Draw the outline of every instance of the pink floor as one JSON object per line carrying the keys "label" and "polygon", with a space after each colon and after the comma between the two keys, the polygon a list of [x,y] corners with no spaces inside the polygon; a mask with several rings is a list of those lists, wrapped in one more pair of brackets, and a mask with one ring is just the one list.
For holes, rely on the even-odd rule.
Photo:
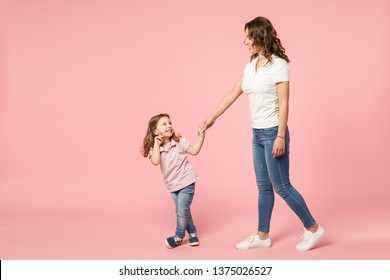
{"label": "pink floor", "polygon": [[187,242],[175,249],[167,249],[164,244],[164,238],[172,232],[173,218],[169,210],[158,211],[154,210],[148,212],[141,209],[136,218],[128,219],[133,214],[128,210],[103,211],[98,209],[61,210],[1,210],[0,229],[0,259],[16,260],[21,259],[111,259],[115,260],[126,259],[251,259],[335,259],[368,260],[390,259],[390,241],[389,210],[373,209],[368,211],[352,212],[345,211],[331,217],[322,217],[322,224],[327,231],[326,235],[316,248],[308,252],[298,252],[294,247],[301,235],[301,227],[292,214],[283,213],[286,209],[280,206],[275,209],[272,237],[273,245],[271,249],[255,249],[240,251],[234,248],[234,244],[250,234],[256,222],[256,213],[239,217],[233,215],[223,216],[215,216],[197,211],[193,211],[199,220],[197,224],[201,242],[200,247],[190,247]]}

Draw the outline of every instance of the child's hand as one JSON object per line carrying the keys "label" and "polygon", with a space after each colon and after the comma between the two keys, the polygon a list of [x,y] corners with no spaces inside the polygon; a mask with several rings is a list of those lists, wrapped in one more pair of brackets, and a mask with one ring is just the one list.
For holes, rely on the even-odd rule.
{"label": "child's hand", "polygon": [[160,134],[158,135],[154,138],[154,145],[157,145],[159,147],[163,142],[163,136]]}
{"label": "child's hand", "polygon": [[202,123],[198,128],[198,136],[202,138],[205,136],[205,133],[207,126],[205,123]]}

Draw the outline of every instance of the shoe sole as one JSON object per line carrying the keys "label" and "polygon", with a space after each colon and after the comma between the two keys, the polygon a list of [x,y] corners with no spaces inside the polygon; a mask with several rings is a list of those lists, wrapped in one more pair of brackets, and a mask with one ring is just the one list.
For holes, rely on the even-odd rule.
{"label": "shoe sole", "polygon": [[171,246],[167,241],[166,239],[165,242],[165,243],[168,249],[169,248],[170,249],[178,247],[180,244],[175,246]]}
{"label": "shoe sole", "polygon": [[297,250],[302,251],[308,251],[312,249],[322,238],[325,234],[325,229],[323,232],[318,238],[309,248],[305,249],[300,249],[296,248]]}
{"label": "shoe sole", "polygon": [[198,242],[193,242],[188,244],[191,246],[199,246],[200,243]]}
{"label": "shoe sole", "polygon": [[258,248],[270,248],[271,246],[271,244],[267,245],[256,245],[248,247],[240,247],[236,246],[236,249],[243,250],[253,249]]}
{"label": "shoe sole", "polygon": [[168,249],[169,247],[169,249],[174,248],[170,245],[169,244],[165,239],[165,243]]}

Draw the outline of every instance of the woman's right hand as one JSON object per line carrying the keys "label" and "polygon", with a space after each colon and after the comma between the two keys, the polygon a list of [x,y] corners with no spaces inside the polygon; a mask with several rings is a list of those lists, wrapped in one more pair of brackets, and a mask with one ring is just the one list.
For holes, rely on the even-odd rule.
{"label": "woman's right hand", "polygon": [[211,118],[208,118],[208,119],[202,122],[202,126],[206,127],[206,129],[210,128],[214,123],[216,121]]}

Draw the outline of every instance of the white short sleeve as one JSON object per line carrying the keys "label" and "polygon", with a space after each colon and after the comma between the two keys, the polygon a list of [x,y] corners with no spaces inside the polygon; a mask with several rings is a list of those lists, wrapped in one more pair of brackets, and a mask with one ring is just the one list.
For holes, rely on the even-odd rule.
{"label": "white short sleeve", "polygon": [[274,57],[272,64],[270,67],[270,76],[273,82],[276,83],[287,81],[289,81],[289,74],[290,76],[289,70],[289,66],[285,60],[277,57]]}

